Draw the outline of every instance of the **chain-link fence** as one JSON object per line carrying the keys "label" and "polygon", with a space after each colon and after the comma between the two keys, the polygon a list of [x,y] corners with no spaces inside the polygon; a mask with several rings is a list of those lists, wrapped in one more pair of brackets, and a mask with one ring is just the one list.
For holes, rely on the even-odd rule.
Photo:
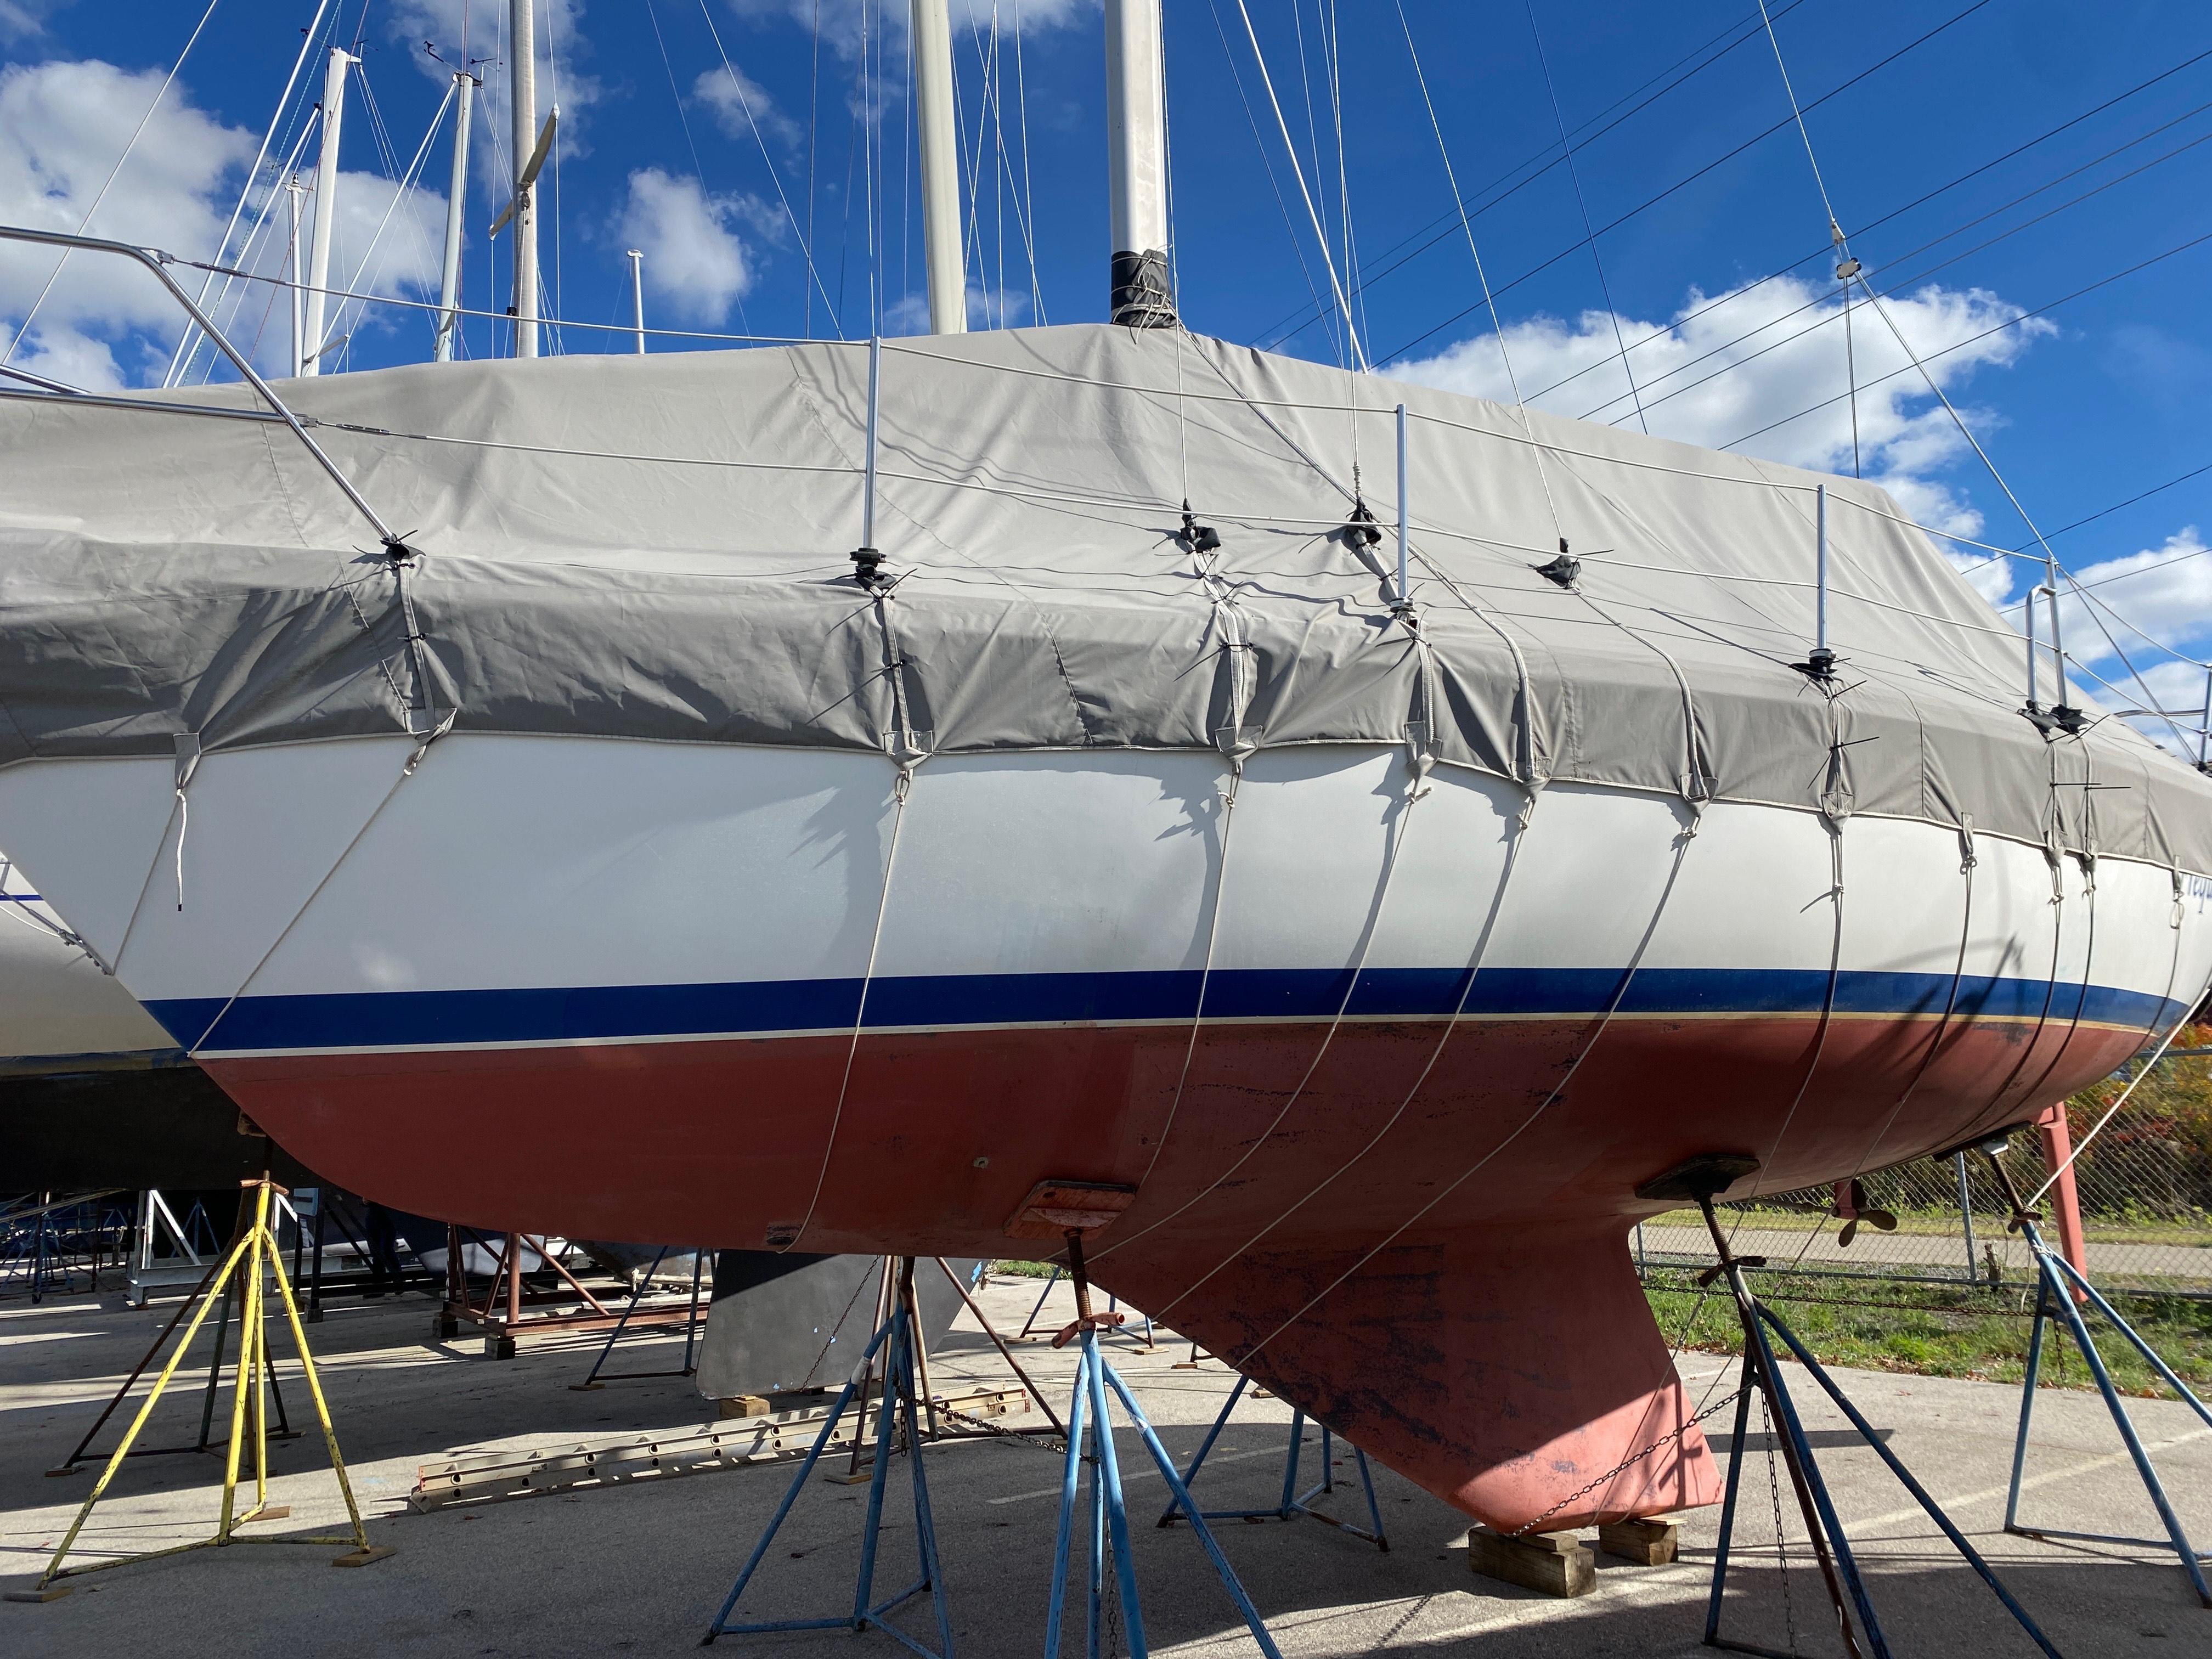
{"label": "chain-link fence", "polygon": [[[2100,1133],[2091,1133],[2133,1074],[2131,1066],[2068,1102],[2071,1135],[2087,1273],[2100,1288],[2147,1296],[2212,1299],[2212,1046],[2171,1050]],[[1765,1256],[1768,1272],[1869,1279],[1954,1290],[1969,1282],[2000,1290],[2032,1285],[2034,1273],[2023,1242],[2007,1230],[2007,1209],[1984,1158],[1973,1153],[1948,1159],[1926,1158],[1863,1177],[1855,1228],[1841,1215],[1835,1190],[1816,1188],[1720,1206],[1736,1254]],[[1712,1242],[1694,1209],[1660,1215],[1638,1228],[1633,1242],[1647,1282],[1712,1263]],[[2004,1161],[2023,1194],[2034,1192],[2050,1174],[2039,1133],[2027,1129],[2014,1133]],[[2047,1241],[2057,1247],[2060,1232],[2053,1218],[2043,1227]],[[2048,1217],[2056,1191],[2040,1203]]]}

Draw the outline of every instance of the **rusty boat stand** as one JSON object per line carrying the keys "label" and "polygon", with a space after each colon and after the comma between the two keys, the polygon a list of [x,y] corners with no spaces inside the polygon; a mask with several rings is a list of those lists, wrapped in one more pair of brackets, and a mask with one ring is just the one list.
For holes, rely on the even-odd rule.
{"label": "rusty boat stand", "polygon": [[1702,1286],[1725,1282],[1737,1313],[1743,1337],[1742,1385],[1736,1396],[1733,1437],[1703,1643],[1716,1649],[1788,1659],[1781,1651],[1726,1638],[1719,1632],[1742,1474],[1750,1405],[1754,1390],[1764,1401],[1823,1580],[1843,1648],[1854,1659],[1891,1659],[1891,1650],[1794,1402],[1778,1369],[1769,1333],[1778,1337],[1904,1486],[2048,1659],[2063,1659],[2058,1651],[1941,1507],[1879,1437],[1875,1430],[1782,1319],[1751,1291],[1744,1269],[1765,1264],[1761,1257],[1736,1255],[1714,1209],[1717,1196],[1758,1171],[1759,1160],[1748,1155],[1722,1152],[1690,1160],[1636,1189],[1638,1199],[1696,1204],[1713,1240],[1717,1260],[1699,1279]]}
{"label": "rusty boat stand", "polygon": [[[333,1565],[361,1566],[395,1553],[392,1547],[372,1546],[362,1522],[270,1218],[271,1198],[284,1190],[265,1176],[240,1184],[251,1195],[252,1220],[240,1229],[220,1266],[195,1293],[196,1311],[33,1589],[7,1593],[9,1601],[53,1601],[70,1591],[64,1579],[133,1562],[244,1542],[351,1547]],[[74,1567],[65,1564],[89,1516],[122,1468],[208,1316],[235,1292],[239,1299],[239,1339],[217,1528],[211,1536],[166,1548],[125,1553]],[[289,1518],[289,1507],[269,1503],[267,1488],[268,1389],[272,1364],[267,1334],[270,1311],[265,1287],[272,1282],[279,1295],[350,1525],[347,1536],[276,1536],[239,1532],[250,1523]],[[253,1504],[241,1513],[236,1504],[243,1455],[250,1437],[253,1449]],[[125,1389],[144,1370],[143,1362]]]}
{"label": "rusty boat stand", "polygon": [[[2010,1207],[2009,1229],[2021,1233],[2037,1265],[2038,1287],[2003,1524],[2007,1533],[2040,1539],[2130,1546],[2173,1553],[2203,1606],[2212,1609],[2212,1593],[2202,1569],[2206,1557],[2195,1551],[2138,1433],[2124,1407],[2081,1310],[2084,1304],[2094,1308],[2121,1338],[2132,1346],[2208,1427],[2212,1427],[2212,1412],[2066,1257],[2046,1244],[2038,1226],[2042,1216],[2023,1201],[2001,1158],[2009,1143],[2009,1130],[1977,1142]],[[2047,1323],[2071,1334],[2098,1386],[2105,1405],[2168,1535],[2161,1540],[2021,1525],[2017,1519],[2021,1491]]]}

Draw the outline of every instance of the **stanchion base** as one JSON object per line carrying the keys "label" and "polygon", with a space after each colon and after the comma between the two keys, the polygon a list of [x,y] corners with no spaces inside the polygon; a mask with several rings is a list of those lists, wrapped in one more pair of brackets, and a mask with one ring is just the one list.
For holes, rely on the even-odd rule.
{"label": "stanchion base", "polygon": [[39,1604],[53,1601],[72,1594],[72,1586],[54,1584],[39,1587],[32,1589],[7,1592],[0,1600],[14,1602]]}
{"label": "stanchion base", "polygon": [[370,1547],[349,1553],[332,1559],[331,1565],[336,1567],[356,1568],[367,1565],[396,1553],[398,1547]]}

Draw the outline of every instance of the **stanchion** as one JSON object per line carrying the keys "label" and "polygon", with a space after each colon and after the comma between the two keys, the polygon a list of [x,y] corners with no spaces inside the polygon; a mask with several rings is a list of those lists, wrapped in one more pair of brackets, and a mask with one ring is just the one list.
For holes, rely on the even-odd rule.
{"label": "stanchion", "polygon": [[[1304,1516],[1317,1520],[1375,1545],[1384,1553],[1389,1547],[1367,1461],[1357,1446],[1353,1449],[1371,1525],[1371,1530],[1310,1507],[1310,1499],[1334,1491],[1332,1432],[1322,1424],[1321,1460],[1323,1479],[1303,1492],[1297,1490],[1306,1418],[1294,1407],[1279,1504],[1272,1509],[1202,1511],[1205,1520],[1232,1519],[1255,1522],[1272,1519],[1287,1521]],[[1250,1380],[1241,1374],[1182,1480],[1186,1489],[1192,1486]],[[1183,1514],[1180,1503],[1172,1498],[1156,1524],[1170,1528]]]}
{"label": "stanchion", "polygon": [[1749,1404],[1754,1389],[1765,1401],[1824,1583],[1843,1646],[1854,1659],[1890,1659],[1890,1649],[1792,1397],[1777,1367],[1770,1329],[1790,1352],[2048,1659],[2062,1659],[2057,1650],[1935,1500],[1883,1443],[1879,1435],[1783,1320],[1753,1295],[1744,1277],[1745,1267],[1765,1265],[1763,1257],[1735,1255],[1715,1212],[1714,1198],[1759,1168],[1757,1158],[1743,1154],[1711,1154],[1691,1160],[1636,1189],[1639,1200],[1696,1203],[1713,1239],[1717,1261],[1700,1276],[1701,1285],[1724,1279],[1736,1309],[1743,1336],[1744,1369],[1707,1608],[1705,1644],[1714,1648],[1786,1659],[1774,1650],[1721,1636],[1720,1624],[1743,1467]]}
{"label": "stanchion", "polygon": [[[2195,1552],[2135,1425],[2128,1417],[2076,1299],[2091,1306],[2131,1346],[2208,1427],[2212,1427],[2212,1413],[2135,1329],[2065,1257],[2048,1246],[2039,1231],[2040,1214],[2027,1206],[2000,1159],[2009,1137],[2001,1136],[1984,1141],[1978,1147],[1990,1164],[2011,1210],[2008,1228],[2021,1233],[2035,1262],[2038,1274],[2037,1309],[2031,1333],[2004,1520],[2007,1533],[2041,1539],[2106,1543],[2172,1551],[2203,1606],[2212,1607],[2203,1564],[2212,1558]],[[2062,1327],[2073,1336],[2168,1536],[2159,1540],[2021,1525],[2018,1507],[2047,1323]]]}
{"label": "stanchion", "polygon": [[[925,1659],[954,1659],[949,1610],[929,1502],[916,1405],[918,1389],[912,1317],[914,1258],[900,1261],[900,1287],[851,1378],[845,1384],[768,1527],[757,1542],[703,1639],[708,1645],[723,1635],[844,1628],[882,1630]],[[877,1407],[874,1450],[859,1571],[852,1608],[848,1613],[808,1619],[731,1623],[731,1616],[807,1482],[878,1351],[884,1351],[882,1395]],[[904,1589],[881,1601],[873,1601],[878,1550],[891,1455],[902,1437],[908,1457],[921,1577]],[[890,1613],[925,1590],[931,1592],[940,1645],[933,1650],[890,1621]],[[866,1437],[866,1403],[854,1437],[856,1444]]]}
{"label": "stanchion", "polygon": [[1079,1363],[1068,1419],[1068,1442],[1057,1528],[1044,1659],[1057,1659],[1066,1599],[1071,1545],[1079,1498],[1079,1477],[1088,1464],[1090,1526],[1086,1659],[1100,1659],[1107,1557],[1110,1551],[1128,1659],[1147,1659],[1148,1651],[1129,1541],[1127,1512],[1109,1409],[1109,1392],[1119,1401],[1169,1487],[1175,1505],[1186,1515],[1225,1589],[1267,1659],[1282,1659],[1277,1647],[1135,1397],[1103,1354],[1099,1336],[1121,1324],[1126,1316],[1116,1311],[1093,1313],[1083,1256],[1081,1229],[1071,1228],[1065,1234],[1078,1310],[1078,1319],[1053,1339],[1055,1347],[1079,1341]]}
{"label": "stanchion", "polygon": [[[9,1601],[48,1601],[68,1591],[59,1580],[135,1561],[242,1542],[354,1546],[335,1563],[358,1566],[393,1553],[390,1547],[372,1547],[363,1528],[270,1217],[271,1197],[283,1190],[265,1176],[241,1184],[253,1193],[253,1220],[232,1245],[220,1269],[199,1293],[198,1311],[50,1560],[35,1589],[9,1593]],[[210,1537],[170,1547],[123,1554],[79,1567],[64,1565],[86,1522],[123,1465],[208,1315],[227,1296],[235,1278],[242,1287],[240,1340],[217,1531]],[[289,1517],[289,1508],[267,1503],[267,1398],[264,1385],[270,1365],[264,1279],[276,1285],[350,1522],[349,1536],[270,1537],[240,1534],[237,1528],[251,1522]],[[251,1401],[255,1503],[241,1515],[235,1504]]]}

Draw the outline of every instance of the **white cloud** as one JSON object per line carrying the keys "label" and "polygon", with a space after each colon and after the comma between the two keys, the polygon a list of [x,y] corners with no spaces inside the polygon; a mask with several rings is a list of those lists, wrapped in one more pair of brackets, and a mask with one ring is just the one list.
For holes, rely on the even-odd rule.
{"label": "white cloud", "polygon": [[[964,291],[968,325],[973,331],[1021,327],[1028,318],[1030,305],[1030,295],[1008,289],[994,289],[970,282]],[[923,335],[930,332],[930,308],[927,292],[907,294],[887,307],[883,319],[885,336]]]}
{"label": "white cloud", "polygon": [[[1850,471],[1853,428],[1841,307],[1830,290],[1787,276],[1711,297],[1698,291],[1665,323],[1587,311],[1572,321],[1540,315],[1506,325],[1513,369],[1533,407],[1635,428],[1638,420],[1616,342],[1616,321],[1653,434],[1825,471]],[[1859,448],[1864,475],[1889,489],[1919,520],[1965,536],[1978,533],[1982,517],[1935,477],[1966,450],[1963,441],[1881,318],[1862,301],[1851,317]],[[1929,287],[1883,302],[1939,386],[1951,397],[1978,367],[2009,364],[2054,326],[2042,319],[2014,323],[2021,310],[1986,290]],[[1396,364],[1390,372],[1411,380],[1501,400],[1512,396],[1495,334],[1486,332],[1429,358]],[[1987,411],[1961,410],[1981,430],[1994,423]],[[1836,400],[1801,416],[1799,411],[1830,398]]]}
{"label": "white cloud", "polygon": [[[192,108],[182,84],[172,85],[105,198],[99,195],[166,79],[162,69],[129,73],[101,61],[57,61],[0,69],[0,222],[75,233],[93,208],[87,234],[155,246],[191,258],[212,254],[256,140]],[[146,329],[174,334],[184,317],[147,272],[114,257],[74,253],[40,304],[61,255],[47,249],[0,244],[0,321],[12,336],[36,302],[40,308],[24,349],[52,366],[40,371],[77,384],[69,369],[107,380],[126,374],[108,346]],[[156,347],[140,338],[124,351],[128,368],[136,370]]]}
{"label": "white cloud", "polygon": [[[66,325],[50,326],[42,322],[33,325],[25,343],[8,356],[9,365],[84,391],[106,392],[123,389],[126,382],[109,345]],[[0,354],[13,342],[14,330],[0,325]]]}
{"label": "white cloud", "polygon": [[[2166,653],[2162,647],[2182,647],[2212,628],[2212,560],[2197,526],[2189,526],[2167,538],[2161,545],[2093,563],[2074,570],[2061,602],[2060,620],[2069,656],[2124,673],[2112,648],[2113,642],[2140,666]],[[2018,626],[2021,612],[2016,604],[2007,608],[2007,616]],[[2084,591],[2100,603],[2094,608]]]}
{"label": "white cloud", "polygon": [[46,19],[70,0],[0,0],[0,40],[11,40],[33,38],[46,33]]}
{"label": "white cloud", "polygon": [[780,111],[765,88],[733,64],[726,68],[720,65],[702,73],[694,82],[694,95],[713,112],[717,125],[732,138],[750,139],[756,125],[763,135],[787,145],[797,143],[804,135],[800,125]]}
{"label": "white cloud", "polygon": [[628,199],[615,227],[628,246],[642,251],[646,287],[681,322],[719,325],[726,319],[732,305],[750,289],[754,275],[744,246],[730,227],[745,216],[745,207],[735,198],[705,193],[696,180],[674,178],[655,167],[630,173]]}
{"label": "white cloud", "polygon": [[[864,10],[880,18],[883,27],[902,44],[908,28],[908,6],[897,3],[868,6],[866,0],[726,0],[730,11],[742,19],[757,23],[784,20],[811,33],[818,15],[823,39],[842,58],[858,58],[862,38]],[[956,55],[974,33],[987,36],[995,17],[1002,39],[1017,30],[1030,36],[1087,20],[1097,14],[1100,0],[950,0]]]}
{"label": "white cloud", "polygon": [[[166,76],[161,69],[130,73],[94,59],[0,70],[0,221],[75,232],[96,198],[88,232],[199,259],[214,255],[258,143],[246,129],[226,126],[194,106],[183,82],[173,83],[104,198],[99,194]],[[109,256],[74,254],[40,307],[15,361],[33,370],[87,388],[158,380],[184,323],[183,313],[143,269]],[[368,246],[398,191],[394,182],[371,173],[342,172],[332,283],[392,295],[434,284],[443,197],[418,187],[399,204],[373,257]],[[286,353],[279,333],[289,310],[259,285],[236,284],[217,320],[265,366],[278,369]],[[0,331],[12,338],[55,268],[55,254],[20,245],[0,245]],[[283,265],[284,215],[280,203],[245,259],[249,268],[276,276]],[[262,199],[258,192],[242,223],[249,227]],[[198,286],[195,272],[178,273],[189,291]]]}

